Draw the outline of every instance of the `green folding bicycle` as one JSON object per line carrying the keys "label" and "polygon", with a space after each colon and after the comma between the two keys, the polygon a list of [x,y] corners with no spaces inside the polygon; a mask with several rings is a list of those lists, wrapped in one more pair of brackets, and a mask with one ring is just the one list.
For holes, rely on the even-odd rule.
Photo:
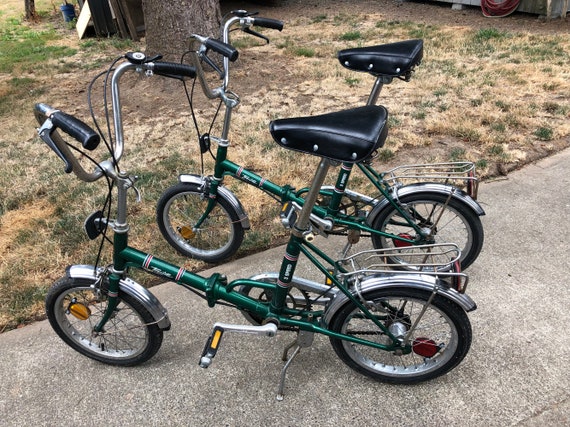
{"label": "green folding bicycle", "polygon": [[[291,234],[278,272],[231,280],[219,274],[203,277],[129,245],[128,192],[135,189],[136,176],[119,167],[124,152],[118,96],[113,96],[116,142],[105,145],[111,157],[97,162],[90,153],[100,145],[101,136],[79,119],[42,103],[35,106],[39,137],[65,162],[65,171],[86,182],[107,180],[109,192],[104,208],[91,214],[85,222],[85,229],[90,239],[101,238],[112,245],[112,265],[73,265],[67,268],[65,275],[51,287],[46,298],[46,310],[50,324],[63,341],[83,355],[110,365],[131,366],[145,362],[158,351],[171,324],[167,311],[152,293],[128,276],[130,269],[139,269],[173,282],[202,296],[210,307],[220,303],[240,310],[250,321],[245,325],[216,323],[199,360],[200,367],[210,366],[226,331],[272,337],[278,333],[295,333],[296,337],[281,373],[277,397],[283,399],[285,372],[301,348],[310,346],[315,333],[327,336],[339,358],[356,371],[380,381],[407,384],[428,380],[449,372],[463,360],[470,348],[472,333],[467,313],[477,307],[465,292],[468,277],[459,271],[460,249],[454,244],[415,245],[366,251],[339,260],[330,258],[312,242],[317,229],[311,218],[329,168],[340,163],[358,164],[366,160],[386,139],[386,109],[378,105],[337,112],[342,120],[328,121],[319,117],[305,125],[305,119],[297,121],[296,127],[318,128],[322,148],[315,152],[313,137],[303,142],[288,126],[293,119],[277,120],[271,123],[271,132],[279,141],[294,140],[296,150],[316,155],[319,159],[317,169],[294,221],[290,224]],[[113,81],[117,86],[121,75],[129,70],[180,78],[194,78],[197,72],[193,66],[148,59],[143,53],[128,53],[113,70]],[[306,256],[324,280],[317,282],[294,276],[299,256]],[[236,54],[231,46],[216,40],[196,36],[200,44],[231,58]],[[391,270],[395,256],[411,268]],[[336,131],[342,126],[344,131],[341,139]],[[367,120],[358,119],[363,113]],[[106,235],[113,231],[112,240]]]}

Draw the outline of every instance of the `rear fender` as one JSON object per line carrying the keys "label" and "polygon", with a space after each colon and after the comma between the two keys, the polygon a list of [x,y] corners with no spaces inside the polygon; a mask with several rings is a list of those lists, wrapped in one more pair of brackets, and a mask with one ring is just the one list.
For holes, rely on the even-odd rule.
{"label": "rear fender", "polygon": [[[362,281],[358,291],[354,290],[350,292],[354,297],[360,300],[360,295],[366,295],[367,293],[381,289],[408,288],[416,289],[432,293],[435,287],[437,294],[460,306],[464,311],[469,312],[477,308],[476,304],[468,295],[459,293],[455,289],[445,286],[443,282],[435,277],[430,275],[399,273],[372,276]],[[327,308],[323,317],[324,325],[328,325],[336,313],[340,309],[350,300],[343,292],[337,292],[329,306]]]}
{"label": "rear fender", "polygon": [[[485,212],[478,202],[463,191],[450,185],[434,183],[416,183],[393,189],[396,193],[391,196],[395,199],[401,198],[408,195],[418,193],[434,193],[447,196],[451,193],[451,197],[463,204],[469,209],[473,211],[477,216],[481,216],[485,215]],[[388,207],[390,203],[386,198],[382,198],[374,207],[367,218],[367,224],[373,224],[375,219],[382,210]]]}

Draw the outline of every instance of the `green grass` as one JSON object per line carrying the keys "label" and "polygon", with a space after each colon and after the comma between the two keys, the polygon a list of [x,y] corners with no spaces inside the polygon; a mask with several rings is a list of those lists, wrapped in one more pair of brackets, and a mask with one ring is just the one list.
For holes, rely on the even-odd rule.
{"label": "green grass", "polygon": [[11,73],[15,71],[28,71],[33,72],[38,70],[38,66],[43,67],[45,62],[49,60],[74,55],[77,51],[74,49],[64,46],[50,45],[50,42],[57,40],[58,36],[55,30],[51,29],[43,30],[35,30],[25,25],[19,20],[13,18],[8,20],[4,26],[0,29],[0,73]]}
{"label": "green grass", "polygon": [[554,133],[553,129],[549,126],[545,125],[546,126],[542,126],[535,130],[534,135],[535,136],[540,140],[544,141],[548,141],[552,139]]}
{"label": "green grass", "polygon": [[342,41],[353,41],[361,39],[363,37],[360,31],[351,31],[344,33],[338,38]]}
{"label": "green grass", "polygon": [[311,48],[307,47],[296,47],[292,49],[294,55],[297,56],[305,57],[310,58],[314,57],[316,54],[315,50]]}

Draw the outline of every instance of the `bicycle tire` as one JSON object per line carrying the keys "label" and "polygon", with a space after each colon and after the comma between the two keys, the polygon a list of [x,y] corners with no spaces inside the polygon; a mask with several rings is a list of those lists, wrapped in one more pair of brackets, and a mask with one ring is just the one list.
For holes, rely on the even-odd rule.
{"label": "bicycle tire", "polygon": [[[437,220],[443,206],[447,206],[436,226],[436,231],[431,242],[420,242],[424,243],[452,243],[457,245],[461,251],[460,261],[462,270],[466,269],[475,261],[482,249],[484,238],[483,226],[479,217],[470,209],[462,203],[453,198],[448,201],[448,197],[442,194],[425,192],[406,195],[398,199],[400,206],[404,208],[421,228],[428,229],[433,226],[433,222]],[[392,204],[388,204],[375,218],[371,227],[376,230],[395,235],[403,235],[411,239],[415,238],[415,231],[396,209]],[[390,248],[396,248],[398,244],[396,239],[383,236],[376,234],[372,234],[372,244],[375,249]],[[406,264],[395,257],[391,260],[396,264]]]}
{"label": "bicycle tire", "polygon": [[224,261],[234,255],[242,244],[245,233],[235,208],[224,198],[218,195],[216,206],[198,230],[193,227],[205,211],[208,201],[200,185],[192,183],[178,183],[165,191],[159,200],[157,206],[157,222],[160,230],[166,241],[182,255],[212,263]]}
{"label": "bicycle tire", "polygon": [[100,321],[107,306],[107,286],[99,286],[94,280],[63,277],[49,289],[45,302],[47,316],[52,327],[59,337],[72,348],[83,355],[103,363],[118,366],[133,366],[143,363],[156,354],[162,344],[163,332],[154,321],[153,315],[138,301],[126,293],[119,293],[120,302],[113,315],[106,324],[103,332],[95,334],[92,329]]}
{"label": "bicycle tire", "polygon": [[[446,298],[436,295],[427,309],[410,338],[413,350],[407,354],[398,354],[332,337],[330,339],[333,348],[340,359],[351,368],[375,380],[395,384],[412,384],[429,380],[447,373],[459,364],[469,351],[472,339],[471,325],[465,311]],[[378,289],[365,292],[362,296],[371,312],[379,317],[392,332],[403,328],[400,334],[405,334],[429,299],[430,293],[423,290],[403,288]],[[388,344],[392,340],[370,320],[365,318],[353,302],[349,301],[336,312],[329,324],[332,331],[345,334],[355,335],[368,340]]]}

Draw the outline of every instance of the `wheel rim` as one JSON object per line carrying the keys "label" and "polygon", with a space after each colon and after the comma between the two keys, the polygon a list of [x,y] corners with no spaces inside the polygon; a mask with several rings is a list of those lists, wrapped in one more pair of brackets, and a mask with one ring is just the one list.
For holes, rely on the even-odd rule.
{"label": "wheel rim", "polygon": [[[437,221],[436,231],[433,237],[434,243],[452,243],[457,245],[461,251],[460,261],[463,261],[470,251],[473,246],[473,235],[466,218],[455,209],[449,205],[446,206],[443,203],[428,201],[416,201],[405,204],[410,207],[423,219],[416,219],[416,224],[428,232],[430,225]],[[387,233],[395,235],[405,236],[409,238],[415,236],[416,232],[395,209],[392,214],[387,217],[382,225],[381,230]],[[397,248],[400,241],[381,235],[380,240],[382,248]],[[396,257],[393,257],[393,262],[404,265],[405,261]],[[446,259],[441,259],[442,263],[445,264]],[[445,206],[445,212],[441,213]],[[422,224],[422,220],[427,220]],[[433,261],[437,261],[432,256]]]}
{"label": "wheel rim", "polygon": [[[143,319],[124,301],[120,301],[113,315],[106,324],[104,333],[93,335],[93,329],[101,319],[107,305],[106,297],[93,288],[87,286],[83,288],[74,288],[59,295],[55,303],[54,314],[61,331],[76,345],[83,348],[87,352],[107,358],[122,359],[130,359],[138,356],[144,351],[149,342],[149,335]],[[83,321],[69,309],[74,303],[83,307],[82,314],[86,308],[89,315]]]}
{"label": "wheel rim", "polygon": [[169,200],[164,209],[164,221],[168,235],[181,248],[198,258],[222,254],[231,246],[234,236],[231,217],[222,206],[218,203],[198,230],[193,229],[191,238],[185,239],[179,230],[188,228],[195,224],[206,210],[207,200],[201,198],[201,194],[192,192],[185,192],[177,195]]}
{"label": "wheel rim", "polygon": [[[430,304],[410,338],[410,342],[419,347],[408,354],[401,355],[346,341],[342,341],[342,346],[353,362],[365,369],[387,377],[399,378],[427,374],[444,366],[454,356],[459,344],[459,337],[451,319],[437,307]],[[392,333],[399,331],[405,334],[410,325],[414,324],[417,317],[425,305],[425,301],[419,299],[394,297],[375,300],[373,314],[383,318],[388,315],[383,307],[387,305],[402,310],[403,314],[396,316],[391,315],[389,320],[384,323]],[[341,329],[342,333],[359,337],[371,341],[387,345],[391,344],[391,339],[384,333],[371,321],[360,316],[360,311],[356,308],[347,318]],[[427,347],[434,342],[439,348],[432,351],[433,357],[425,357],[421,355],[430,352]]]}

